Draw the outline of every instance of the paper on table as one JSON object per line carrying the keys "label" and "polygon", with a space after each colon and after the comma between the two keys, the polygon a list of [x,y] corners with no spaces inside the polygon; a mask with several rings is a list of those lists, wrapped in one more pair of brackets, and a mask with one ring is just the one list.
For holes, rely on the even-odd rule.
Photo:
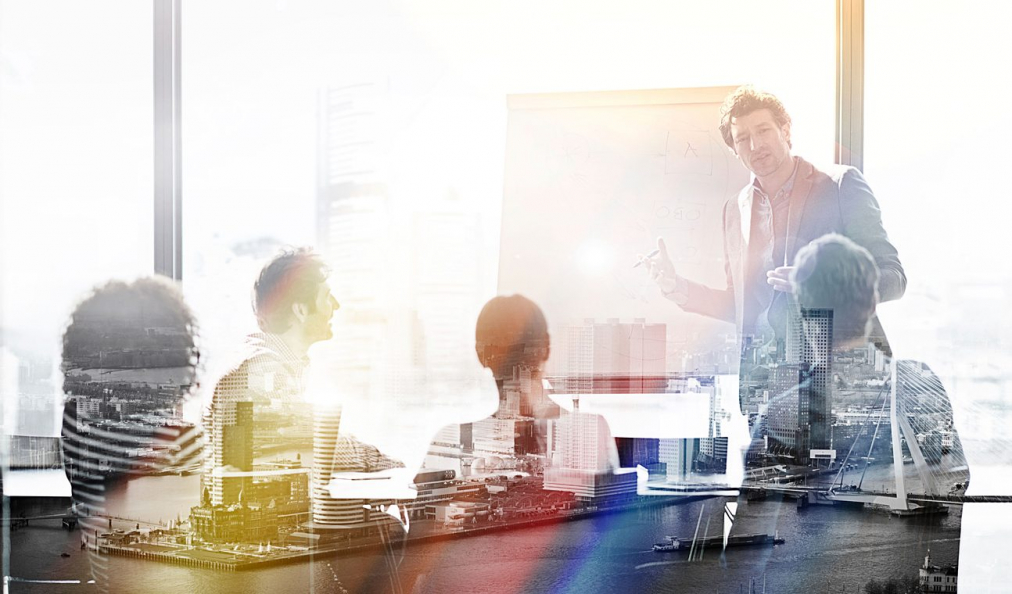
{"label": "paper on table", "polygon": [[376,472],[348,472],[336,473],[332,476],[328,487],[331,497],[337,499],[416,499],[417,491],[413,483],[414,472],[405,468],[395,468]]}

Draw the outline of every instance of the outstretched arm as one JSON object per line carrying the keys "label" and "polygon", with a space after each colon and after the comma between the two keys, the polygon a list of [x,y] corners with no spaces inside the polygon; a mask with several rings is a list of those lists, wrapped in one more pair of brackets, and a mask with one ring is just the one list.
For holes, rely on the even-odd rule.
{"label": "outstretched arm", "polygon": [[404,467],[403,462],[383,454],[379,449],[374,446],[365,443],[352,436],[340,436],[335,451],[333,472],[372,472]]}
{"label": "outstretched arm", "polygon": [[659,287],[663,296],[674,302],[685,311],[703,315],[731,323],[736,323],[735,297],[726,240],[724,244],[724,255],[726,284],[724,289],[716,289],[687,279],[677,274],[663,239],[658,238],[656,253],[650,256],[641,256],[641,260],[647,265],[651,277]]}

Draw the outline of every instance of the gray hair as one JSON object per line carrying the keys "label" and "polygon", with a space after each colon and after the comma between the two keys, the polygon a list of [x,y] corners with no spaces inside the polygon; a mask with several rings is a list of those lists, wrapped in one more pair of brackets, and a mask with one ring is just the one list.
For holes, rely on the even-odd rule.
{"label": "gray hair", "polygon": [[790,280],[795,289],[800,306],[806,309],[832,309],[834,313],[834,327],[847,328],[864,328],[871,319],[879,299],[878,287],[880,275],[879,269],[869,251],[846,237],[838,234],[828,234],[813,241],[801,249],[795,257],[795,267]]}

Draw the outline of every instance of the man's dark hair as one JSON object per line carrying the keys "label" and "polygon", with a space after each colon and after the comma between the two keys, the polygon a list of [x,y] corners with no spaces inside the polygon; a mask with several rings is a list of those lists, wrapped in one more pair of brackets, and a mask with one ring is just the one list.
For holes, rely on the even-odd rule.
{"label": "man's dark hair", "polygon": [[292,325],[292,305],[296,303],[306,304],[311,311],[315,311],[315,302],[319,286],[325,282],[329,271],[322,259],[311,248],[297,248],[283,251],[264,266],[254,285],[253,294],[253,307],[259,326],[263,331],[271,333],[282,333]]}
{"label": "man's dark hair", "polygon": [[491,369],[497,380],[510,377],[516,366],[537,367],[547,360],[550,349],[547,322],[540,308],[531,300],[520,295],[494,297],[484,306],[477,320],[475,334],[477,355],[482,365]]}
{"label": "man's dark hair", "polygon": [[799,251],[795,259],[795,269],[790,280],[795,288],[800,306],[807,309],[832,309],[834,313],[834,340],[838,329],[845,331],[844,339],[851,333],[862,332],[873,314],[878,300],[879,269],[869,251],[840,234],[827,234],[808,244]]}
{"label": "man's dark hair", "polygon": [[[775,96],[767,92],[761,91],[750,85],[746,85],[738,88],[726,98],[720,110],[720,120],[719,129],[727,146],[734,150],[734,142],[731,131],[731,125],[732,119],[742,117],[760,109],[768,109],[771,113],[778,126],[788,125],[792,122],[790,117],[781,101]],[[789,134],[787,140],[789,148],[792,145]]]}

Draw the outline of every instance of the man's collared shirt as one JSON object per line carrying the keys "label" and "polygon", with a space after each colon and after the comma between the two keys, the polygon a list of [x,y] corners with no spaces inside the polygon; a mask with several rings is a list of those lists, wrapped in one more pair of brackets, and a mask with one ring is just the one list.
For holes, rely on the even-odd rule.
{"label": "man's collared shirt", "polygon": [[793,156],[794,168],[790,177],[771,199],[757,178],[753,174],[750,210],[750,231],[747,246],[748,253],[744,292],[745,305],[744,310],[748,319],[743,320],[743,330],[744,334],[764,335],[771,339],[773,333],[781,337],[785,335],[786,318],[782,309],[784,302],[767,282],[766,271],[789,264],[786,260],[786,247],[791,197],[798,169],[798,159]]}
{"label": "man's collared shirt", "polygon": [[[240,466],[225,457],[226,430],[238,423],[236,407],[239,402],[253,402],[253,419],[269,408],[274,413],[280,410],[292,415],[290,420],[300,428],[294,435],[312,432],[312,419],[303,414],[310,411],[311,404],[305,401],[305,376],[309,363],[309,356],[298,356],[278,335],[270,333],[256,333],[247,337],[240,361],[216,383],[210,408],[205,417],[205,431],[210,444],[208,475],[211,482],[222,480],[213,473],[217,467]],[[361,442],[342,431],[333,452],[331,472],[359,471],[364,472],[403,467],[403,463],[387,456],[373,446]],[[242,471],[251,471],[254,460],[250,458],[242,461],[249,468],[238,467]],[[222,495],[224,505],[232,503],[232,498]]]}
{"label": "man's collared shirt", "polygon": [[[741,234],[745,251],[755,255],[750,251],[757,246],[750,245],[754,226],[757,222],[754,213],[763,201],[768,205],[765,209],[768,214],[765,223],[771,226],[773,239],[772,252],[763,258],[770,260],[764,264],[749,262],[751,269],[745,271],[743,294],[746,303],[752,302],[752,307],[743,307],[744,311],[753,319],[743,319],[741,331],[746,334],[768,331],[773,324],[768,323],[766,312],[772,302],[775,308],[786,304],[786,300],[774,299],[773,289],[766,281],[766,270],[789,264],[786,260],[786,246],[791,197],[796,180],[800,161],[798,157],[792,156],[794,167],[792,174],[771,200],[755,175],[751,176],[751,191],[741,193],[737,201],[740,215]],[[680,275],[676,275],[673,289],[661,293],[678,304],[683,305],[687,302],[689,288],[687,280]],[[774,312],[774,325],[786,321]],[[746,255],[746,261],[752,260]]]}
{"label": "man's collared shirt", "polygon": [[790,265],[785,259],[787,229],[789,217],[790,198],[794,187],[798,169],[798,157],[792,157],[794,164],[792,174],[771,200],[763,188],[758,178],[753,175],[753,204],[751,205],[754,209],[756,198],[768,201],[772,208],[772,223],[774,243],[773,248],[773,266]]}

